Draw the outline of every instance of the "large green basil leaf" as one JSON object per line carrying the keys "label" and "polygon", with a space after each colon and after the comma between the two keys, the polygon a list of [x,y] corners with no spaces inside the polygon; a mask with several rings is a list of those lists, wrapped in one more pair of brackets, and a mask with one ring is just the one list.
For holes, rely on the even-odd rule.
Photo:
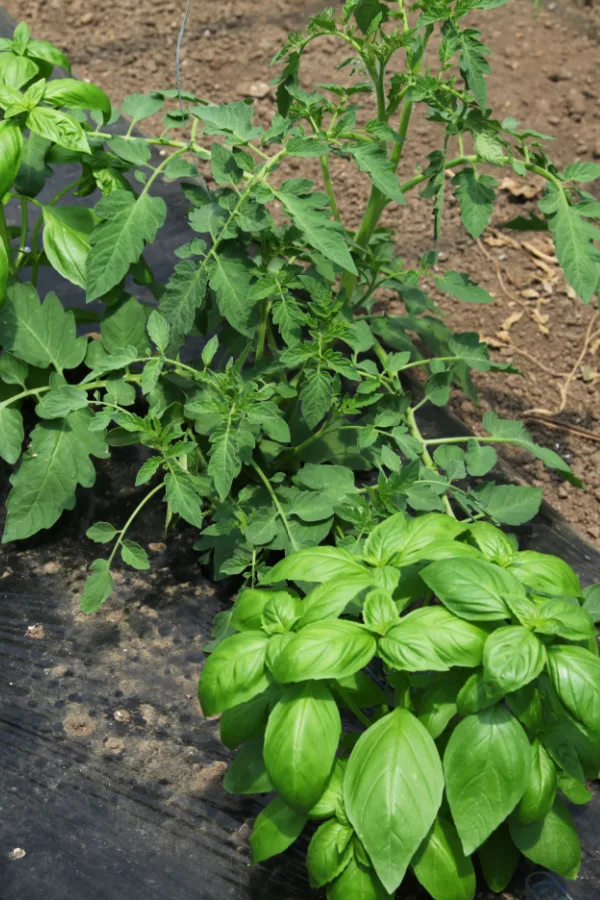
{"label": "large green basil leaf", "polygon": [[334,618],[342,614],[348,605],[363,592],[375,587],[375,582],[370,572],[365,572],[348,577],[340,577],[319,585],[310,592],[305,598],[302,606],[303,612],[297,624],[298,629],[315,622],[325,619]]}
{"label": "large green basil leaf", "polygon": [[341,734],[341,721],[336,702],[326,686],[317,682],[309,682],[287,688],[270,714],[265,735],[264,755],[266,768],[275,787],[288,805],[301,811],[309,811],[322,795],[332,770]]}
{"label": "large green basil leaf", "polygon": [[23,138],[21,129],[17,123],[11,120],[0,121],[0,201],[11,188],[18,174],[21,162],[23,150]]}
{"label": "large green basil leaf", "polygon": [[320,826],[312,837],[307,853],[307,866],[310,883],[313,888],[321,887],[331,881],[339,875],[349,863],[353,856],[353,849],[352,840],[353,832],[352,828],[339,822],[335,819],[331,819]]}
{"label": "large green basil leaf", "polygon": [[437,814],[443,795],[443,773],[438,753],[432,738],[422,724],[406,709],[398,708],[377,722],[361,735],[352,752],[344,781],[344,796],[347,815],[364,846],[384,887],[391,893],[400,885],[411,859],[430,829]]}
{"label": "large green basil leaf", "polygon": [[593,620],[585,608],[565,600],[552,599],[541,603],[537,606],[535,618],[530,623],[536,632],[544,634],[557,635],[568,640],[579,641],[594,638],[596,633]]}
{"label": "large green basil leaf", "polygon": [[516,814],[510,817],[509,824],[511,837],[518,849],[531,861],[569,879],[575,879],[581,863],[581,850],[576,830],[570,812],[561,801],[556,800],[553,807],[545,818],[528,825],[521,825]]}
{"label": "large green basil leaf", "polygon": [[5,298],[10,266],[9,258],[7,249],[3,240],[0,240],[0,306],[1,306]]}
{"label": "large green basil leaf", "polygon": [[486,560],[504,567],[509,566],[515,555],[515,549],[510,538],[499,529],[487,522],[476,522],[469,526],[469,536],[481,552]]}
{"label": "large green basil leaf", "polygon": [[582,590],[578,578],[570,566],[558,557],[533,551],[523,551],[515,554],[509,569],[522,583],[536,592],[549,595],[578,597],[582,595]]}
{"label": "large green basil leaf", "polygon": [[528,629],[521,626],[505,626],[495,631],[487,638],[483,655],[484,679],[487,687],[493,691],[497,691],[503,694],[515,691],[524,686],[538,676],[544,667],[546,659],[545,648],[539,639]]}
{"label": "large green basil leaf", "polygon": [[560,700],[573,716],[577,720],[594,734],[600,734],[600,660],[585,649],[580,647],[563,645],[549,648],[548,653],[549,669],[552,681]]}
{"label": "large green basil leaf", "polygon": [[453,822],[443,817],[438,817],[428,835],[413,858],[412,867],[419,882],[435,900],[474,900],[476,888],[476,877],[471,859],[464,855],[459,837]]}
{"label": "large green basil leaf", "polygon": [[327,890],[327,900],[391,900],[391,896],[382,885],[374,870],[359,863],[356,859],[352,858],[342,873]]}
{"label": "large green basil leaf", "polygon": [[584,588],[583,595],[585,599],[583,607],[595,623],[600,622],[600,584],[594,584]]}
{"label": "large green basil leaf", "polygon": [[320,680],[333,678],[338,679],[349,676],[361,669],[370,662],[376,651],[376,642],[372,635],[358,624],[344,620],[328,620],[309,625],[293,636],[286,644],[271,666],[271,670],[276,680],[282,684],[304,681],[310,679]]}
{"label": "large green basil leaf", "polygon": [[521,858],[520,853],[512,841],[507,823],[503,823],[485,842],[478,850],[478,856],[486,883],[492,891],[499,893],[505,889],[511,880]]}
{"label": "large green basil leaf", "polygon": [[392,558],[404,544],[405,540],[404,536],[410,521],[404,513],[400,512],[394,515],[377,525],[370,534],[365,544],[363,558],[370,564],[376,566],[386,566]]}
{"label": "large green basil leaf", "polygon": [[526,788],[517,810],[518,819],[521,824],[527,825],[545,817],[552,808],[556,797],[558,773],[554,762],[539,740],[535,740],[531,747],[532,760]]}
{"label": "large green basil leaf", "polygon": [[437,561],[429,565],[420,573],[423,580],[451,612],[465,619],[491,621],[510,618],[510,612],[505,599],[510,596],[525,597],[525,590],[518,580],[506,570],[484,560],[458,558]]}
{"label": "large green basil leaf", "polygon": [[211,716],[247,701],[266,690],[269,685],[269,681],[265,668],[265,659],[269,636],[259,632],[243,632],[232,636],[220,643],[205,663],[198,687],[199,700],[205,716]]}
{"label": "large green basil leaf", "polygon": [[298,580],[311,583],[323,583],[335,578],[345,578],[357,575],[364,575],[368,570],[353,556],[349,552],[339,548],[328,546],[323,546],[298,551],[289,555],[274,566],[262,580],[262,584],[270,584],[285,580]]}
{"label": "large green basil leaf", "polygon": [[70,116],[51,108],[38,106],[29,112],[26,119],[26,125],[32,132],[68,150],[87,154],[91,153],[86,134],[80,124]]}
{"label": "large green basil leaf", "polygon": [[86,262],[90,247],[89,236],[96,223],[96,218],[92,210],[82,207],[61,207],[44,205],[42,210],[44,222],[43,241],[44,249],[50,263],[65,279],[85,289],[86,284],[85,280]]}
{"label": "large green basil leaf", "polygon": [[456,520],[444,514],[430,513],[408,521],[406,529],[399,537],[396,554],[391,561],[392,565],[399,567],[405,567],[428,557],[431,548],[440,541],[451,541],[464,530],[465,526]]}
{"label": "large green basil leaf", "polygon": [[256,819],[250,841],[252,853],[252,863],[256,864],[285,851],[299,836],[307,820],[307,816],[299,813],[289,807],[280,797],[275,797],[259,815]]}
{"label": "large green basil leaf", "polygon": [[504,707],[497,705],[465,718],[457,725],[450,738],[444,754],[444,769],[446,780],[446,791],[455,824],[459,833],[465,854],[469,855],[481,845],[515,807],[523,795],[527,782],[531,758],[529,741],[517,719]]}
{"label": "large green basil leaf", "polygon": [[437,680],[425,689],[418,702],[418,720],[423,724],[434,739],[442,734],[451,720],[457,714],[457,695],[464,681],[463,673],[446,676],[442,679]]}
{"label": "large green basil leaf", "polygon": [[317,819],[324,818],[329,818],[335,816],[337,812],[343,809],[343,785],[348,759],[339,757],[335,760],[333,768],[325,789],[323,793],[315,805],[309,810],[309,817]]}
{"label": "large green basil leaf", "polygon": [[268,602],[280,595],[297,598],[298,595],[293,592],[256,589],[244,589],[238,596],[233,607],[231,621],[232,626],[239,631],[255,631],[261,629],[263,611]]}
{"label": "large green basil leaf", "polygon": [[101,111],[104,122],[109,121],[111,114],[111,104],[107,95],[98,87],[92,84],[71,79],[54,79],[46,85],[43,100],[55,107],[78,108]]}
{"label": "large green basil leaf", "polygon": [[5,85],[15,89],[19,89],[38,74],[39,68],[33,60],[27,57],[10,52],[0,53],[0,85]]}
{"label": "large green basil leaf", "polygon": [[468,678],[461,689],[457,697],[457,708],[460,715],[464,716],[476,713],[493,705],[504,697],[504,691],[492,688],[485,682],[483,669],[480,669]]}
{"label": "large green basil leaf", "polygon": [[225,776],[223,786],[228,793],[237,794],[252,794],[269,793],[275,789],[267,771],[263,755],[263,739],[259,737],[246,742],[238,752],[229,767]]}
{"label": "large green basil leaf", "polygon": [[385,664],[396,669],[415,671],[446,671],[453,666],[475,667],[481,664],[487,633],[476,626],[454,615],[441,607],[425,607],[414,611],[403,617],[398,625],[391,628],[379,643],[379,651]]}
{"label": "large green basil leaf", "polygon": [[242,743],[263,733],[267,725],[269,703],[272,697],[271,691],[268,690],[245,702],[229,708],[222,713],[220,721],[220,735],[222,743],[231,750],[235,749]]}

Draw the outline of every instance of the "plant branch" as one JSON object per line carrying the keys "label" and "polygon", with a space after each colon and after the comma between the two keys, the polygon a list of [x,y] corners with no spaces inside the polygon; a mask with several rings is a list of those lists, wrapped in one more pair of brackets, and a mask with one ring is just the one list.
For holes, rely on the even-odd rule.
{"label": "plant branch", "polygon": [[262,470],[253,459],[250,463],[265,486],[278,513],[286,530],[290,542],[294,550],[299,550],[290,528],[288,520],[268,478]]}
{"label": "plant branch", "polygon": [[122,544],[125,536],[131,525],[137,516],[152,497],[156,495],[161,490],[165,488],[164,482],[157,485],[145,496],[132,513],[122,529],[121,530],[108,559],[108,566],[110,567],[118,549]]}
{"label": "plant branch", "polygon": [[[422,452],[421,456],[423,464],[428,468],[437,473],[437,468],[432,458],[427,449],[428,442],[423,438],[415,418],[413,409],[409,408],[407,412],[407,423],[411,436],[420,442],[422,448]],[[450,502],[445,493],[442,498],[447,514],[455,518]]]}

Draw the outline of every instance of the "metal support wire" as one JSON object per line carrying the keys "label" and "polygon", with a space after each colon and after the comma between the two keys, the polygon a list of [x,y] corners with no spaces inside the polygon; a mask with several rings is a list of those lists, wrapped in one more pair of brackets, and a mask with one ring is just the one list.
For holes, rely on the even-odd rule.
{"label": "metal support wire", "polygon": [[191,4],[191,0],[187,0],[186,8],[180,29],[178,35],[176,47],[176,85],[177,89],[179,106],[184,127],[188,141],[191,141],[191,138],[184,112],[181,91],[181,75],[180,71],[181,49],[182,43],[186,28]]}
{"label": "metal support wire", "polygon": [[[191,136],[184,110],[183,103],[181,85],[181,48],[187,25],[191,4],[191,0],[187,0],[184,14],[181,26],[179,30],[176,46],[176,84],[178,100],[182,123],[188,143],[192,143]],[[198,173],[198,179],[207,196],[212,199],[212,193],[201,173]]]}

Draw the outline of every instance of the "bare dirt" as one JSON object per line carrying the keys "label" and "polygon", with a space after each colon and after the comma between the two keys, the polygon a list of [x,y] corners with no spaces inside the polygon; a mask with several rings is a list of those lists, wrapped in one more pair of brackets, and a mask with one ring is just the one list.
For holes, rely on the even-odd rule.
{"label": "bare dirt", "polygon": [[[600,319],[592,308],[581,303],[562,278],[547,236],[503,230],[502,223],[533,210],[541,186],[533,177],[527,182],[505,177],[491,225],[477,244],[466,235],[460,223],[458,205],[448,190],[439,267],[467,272],[489,290],[497,302],[488,306],[470,306],[437,296],[453,328],[479,331],[489,342],[496,360],[514,359],[524,375],[482,375],[477,377],[481,406],[457,396],[453,409],[477,432],[482,414],[489,407],[502,416],[524,418],[537,441],[560,452],[586,484],[584,492],[571,487],[525,454],[509,452],[507,457],[528,482],[544,488],[545,497],[591,542],[600,548],[600,406],[598,402]],[[597,77],[600,60],[600,3],[550,3],[536,18],[531,0],[513,0],[506,6],[470,17],[492,49],[492,75],[488,78],[490,102],[498,118],[509,115],[555,138],[550,149],[559,166],[575,159],[600,160],[600,92]],[[176,39],[185,3],[168,0],[104,0],[92,6],[82,0],[8,0],[7,9],[15,18],[26,18],[37,36],[53,41],[69,54],[77,74],[101,85],[117,104],[127,93],[174,85]],[[184,87],[213,102],[253,96],[258,120],[266,124],[275,109],[270,60],[291,30],[299,30],[324,3],[306,0],[231,0],[221,3],[193,0],[184,44],[181,70]],[[431,247],[430,203],[413,194],[406,209],[390,204],[382,220],[400,235],[400,253],[409,264]],[[333,171],[343,218],[348,227],[356,227],[368,192],[368,183],[341,160]],[[399,175],[404,181],[438,144],[437,126],[420,109],[414,117]],[[303,72],[306,85],[345,75],[333,72],[345,53],[332,37],[314,42],[306,53]],[[306,160],[296,162],[296,168],[319,181],[318,167]]]}

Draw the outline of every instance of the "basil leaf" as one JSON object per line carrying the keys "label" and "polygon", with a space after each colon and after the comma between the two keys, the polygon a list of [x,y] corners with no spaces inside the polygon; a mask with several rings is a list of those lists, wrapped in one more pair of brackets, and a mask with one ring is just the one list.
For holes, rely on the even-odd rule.
{"label": "basil leaf", "polygon": [[452,822],[441,816],[436,819],[431,830],[412,860],[412,868],[419,882],[435,900],[474,900],[476,888],[476,877],[472,862],[463,852],[459,836]]}
{"label": "basil leaf", "polygon": [[391,895],[385,889],[373,869],[364,865],[353,857],[340,875],[327,890],[327,900],[391,900]]}
{"label": "basil leaf", "polygon": [[593,621],[586,609],[567,601],[557,600],[549,600],[538,605],[535,618],[530,623],[538,633],[553,635],[558,635],[568,640],[581,641],[595,638],[596,632]]}
{"label": "basil leaf", "polygon": [[300,811],[309,811],[322,795],[332,770],[341,732],[341,721],[337,705],[329,689],[323,684],[311,682],[287,688],[270,714],[265,735],[264,756],[266,768],[275,787],[289,806]]}
{"label": "basil leaf", "polygon": [[527,784],[522,798],[517,809],[518,820],[520,824],[527,825],[544,818],[552,808],[556,797],[558,774],[556,765],[539,740],[535,740],[531,746],[532,759]]}
{"label": "basil leaf", "polygon": [[340,577],[317,586],[304,599],[302,607],[303,611],[297,625],[298,630],[305,626],[321,620],[338,617],[360,594],[375,586],[375,581],[371,574],[366,570],[362,573],[347,577]]}
{"label": "basil leaf", "polygon": [[362,557],[370,564],[376,566],[385,566],[405,543],[405,534],[410,521],[404,513],[398,513],[386,519],[375,527],[367,539]]}
{"label": "basil leaf", "polygon": [[312,837],[307,853],[307,866],[311,887],[316,888],[321,887],[334,879],[346,868],[353,856],[352,838],[353,834],[352,828],[339,822],[335,819],[331,819],[320,826]]}
{"label": "basil leaf", "polygon": [[521,582],[535,592],[555,596],[567,596],[578,597],[582,596],[582,590],[578,578],[570,566],[558,557],[533,551],[523,551],[515,554],[509,569]]}
{"label": "basil leaf", "polygon": [[499,704],[462,720],[453,731],[444,753],[444,769],[446,781],[446,791],[455,824],[459,833],[465,854],[469,855],[481,845],[515,807],[523,795],[527,782],[531,756],[529,742],[521,726],[511,713]]}
{"label": "basil leaf", "polygon": [[506,626],[494,631],[487,639],[483,655],[485,685],[493,691],[497,691],[503,694],[517,690],[537,677],[545,665],[546,655],[543,643],[528,629],[521,626]]}
{"label": "basil leaf", "polygon": [[391,564],[398,567],[406,567],[422,559],[427,559],[430,548],[441,540],[451,541],[464,530],[464,525],[444,514],[430,513],[408,521],[406,529],[399,537],[396,556],[391,560]]}
{"label": "basil leaf", "polygon": [[89,237],[96,223],[96,218],[93,211],[83,207],[53,206],[44,205],[42,209],[44,222],[43,239],[44,250],[52,266],[67,280],[85,289],[86,260],[90,250],[90,242]]}
{"label": "basil leaf", "polygon": [[561,701],[574,718],[596,735],[600,734],[600,659],[581,647],[563,645],[550,647],[548,651],[549,670],[554,687]]}
{"label": "basil leaf", "polygon": [[101,89],[93,84],[70,79],[52,79],[45,87],[43,101],[57,107],[78,108],[93,110],[101,111],[105,124],[111,118],[111,106],[109,98]]}
{"label": "basil leaf", "polygon": [[484,522],[478,522],[469,526],[469,537],[477,546],[486,560],[502,567],[508,566],[515,555],[515,550],[512,542],[508,536],[490,523]]}
{"label": "basil leaf", "polygon": [[308,582],[322,583],[334,578],[347,577],[358,575],[363,575],[369,571],[353,556],[345,550],[333,547],[323,546],[299,551],[291,554],[274,566],[262,580],[263,584],[274,583],[285,580],[298,580]]}
{"label": "basil leaf", "polygon": [[0,121],[0,201],[12,187],[20,168],[23,151],[23,138],[21,128],[16,122],[9,120]]}
{"label": "basil leaf", "polygon": [[228,793],[237,794],[255,794],[272,792],[274,788],[266,768],[263,756],[263,739],[259,737],[247,741],[238,752],[229,767],[224,778],[223,787]]}
{"label": "basil leaf", "polygon": [[205,716],[211,716],[247,701],[266,690],[270,684],[265,669],[265,658],[269,637],[253,631],[234,635],[221,642],[206,661],[199,683],[198,692],[200,703]]}
{"label": "basil leaf", "polygon": [[452,666],[462,666],[473,667],[480,665],[487,635],[483,630],[453,615],[442,607],[426,607],[414,611],[403,617],[398,625],[391,628],[379,643],[379,651],[385,664],[395,669],[414,671],[446,671]]}
{"label": "basil leaf", "polygon": [[543,819],[528,825],[520,824],[516,815],[510,817],[509,824],[511,837],[517,847],[529,860],[569,879],[576,879],[581,863],[581,850],[576,830],[570,812],[562,802],[556,800],[552,809]]}
{"label": "basil leaf", "polygon": [[349,676],[361,669],[370,662],[376,651],[376,640],[358,624],[344,620],[328,620],[306,626],[289,640],[277,658],[270,666],[273,676],[279,683],[284,684],[313,679],[318,680],[334,678],[339,679]]}
{"label": "basil leaf", "polygon": [[485,842],[478,850],[478,857],[486,883],[491,890],[498,893],[504,890],[510,882],[521,858],[520,852],[515,846],[510,835],[508,824],[503,823]]}
{"label": "basil leaf", "polygon": [[464,679],[463,674],[456,677],[447,676],[442,680],[436,680],[425,690],[419,700],[418,707],[418,720],[423,724],[434,739],[442,734],[451,720],[457,714],[457,697],[461,684]]}
{"label": "basil leaf", "polygon": [[26,119],[26,125],[32,132],[63,147],[68,150],[90,154],[90,149],[85,132],[79,123],[69,116],[54,109],[38,106],[29,112]]}
{"label": "basil leaf", "polygon": [[590,616],[595,624],[600,621],[600,584],[593,584],[583,590],[584,602],[583,607]]}
{"label": "basil leaf", "polygon": [[266,728],[268,708],[272,693],[268,690],[257,695],[245,702],[229,708],[222,713],[220,721],[220,735],[222,743],[230,750],[236,749],[243,742],[262,734]]}
{"label": "basil leaf", "polygon": [[398,708],[377,722],[361,735],[351,754],[344,783],[344,796],[347,815],[365,848],[382,883],[392,893],[401,883],[411,859],[432,826],[442,800],[443,786],[442,766],[433,740],[422,724],[406,709]]}
{"label": "basil leaf", "polygon": [[256,864],[284,851],[297,839],[307,821],[307,816],[291,809],[281,798],[277,797],[260,813],[255,822],[250,841],[252,853],[252,863]]}
{"label": "basil leaf", "polygon": [[489,621],[510,618],[510,612],[504,598],[511,595],[525,597],[525,590],[517,579],[505,570],[491,563],[482,560],[458,558],[438,561],[431,564],[421,571],[421,578],[451,612],[466,619]]}

